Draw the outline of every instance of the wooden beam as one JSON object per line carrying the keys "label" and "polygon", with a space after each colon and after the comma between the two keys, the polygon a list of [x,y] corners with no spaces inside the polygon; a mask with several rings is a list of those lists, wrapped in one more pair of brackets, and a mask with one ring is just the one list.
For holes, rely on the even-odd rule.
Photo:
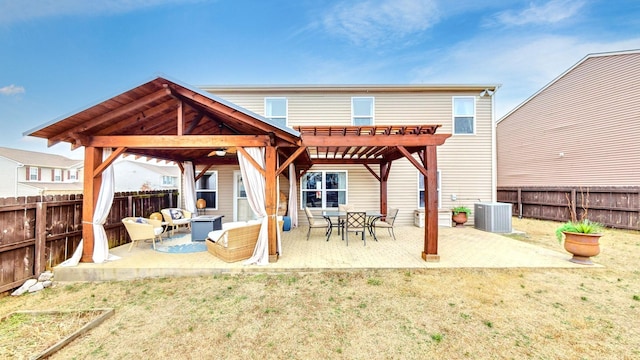
{"label": "wooden beam", "polygon": [[365,164],[362,165],[377,179],[380,183],[381,179],[380,176],[377,175],[374,171],[369,165],[365,163]]}
{"label": "wooden beam", "polygon": [[237,147],[237,149],[252,165],[252,166],[262,174],[262,176],[266,176],[265,169],[260,166],[255,160],[254,158],[247,153],[245,149],[241,147]]}
{"label": "wooden beam", "polygon": [[87,143],[82,145],[89,147],[116,147],[139,148],[202,148],[235,147],[245,146],[254,147],[263,147],[267,145],[270,138],[266,135],[189,135],[181,136],[159,135],[120,135],[118,136],[96,136],[86,139]]}
{"label": "wooden beam", "polygon": [[93,176],[96,177],[100,176],[106,168],[114,162],[117,158],[119,156],[125,152],[127,148],[121,147],[120,147],[111,153],[109,157],[98,166],[95,170]]}
{"label": "wooden beam", "polygon": [[439,261],[440,257],[438,254],[438,205],[437,182],[437,154],[435,146],[427,146],[425,150],[425,166],[428,171],[424,180],[425,188],[425,225],[424,250],[421,257],[426,261],[433,262]]}
{"label": "wooden beam", "polygon": [[380,164],[380,212],[380,213],[386,215],[388,212],[388,176],[391,164],[390,162],[384,162]]}
{"label": "wooden beam", "polygon": [[265,190],[266,210],[268,218],[269,250],[269,261],[274,262],[278,260],[277,243],[277,203],[278,199],[276,170],[277,166],[277,153],[276,148],[272,146],[268,146],[265,150],[265,173],[263,174],[265,177]]}
{"label": "wooden beam", "polygon": [[422,176],[427,176],[428,173],[424,166],[419,163],[403,146],[398,146],[398,149],[404,156],[412,164],[424,175]]}
{"label": "wooden beam", "polygon": [[105,128],[93,135],[108,135],[117,132],[123,133],[127,130],[134,127],[138,127],[149,119],[153,119],[157,115],[168,110],[175,109],[178,105],[178,101],[172,98],[172,101],[165,102],[144,111],[141,116],[140,114],[135,115],[116,122],[106,128]]}
{"label": "wooden beam", "polygon": [[102,162],[102,149],[93,147],[85,147],[84,166],[83,198],[82,219],[83,250],[80,262],[93,262],[92,258],[94,249],[93,217],[102,181],[102,176],[94,177],[95,170],[99,167]]}
{"label": "wooden beam", "polygon": [[184,126],[184,113],[183,108],[184,106],[182,101],[180,101],[177,110],[177,117],[176,115],[177,121],[177,135],[179,136],[183,136]]}
{"label": "wooden beam", "polygon": [[210,98],[187,89],[180,86],[171,86],[172,91],[179,96],[192,100],[201,105],[217,113],[220,113],[233,118],[241,120],[263,131],[271,131],[276,132],[277,136],[282,139],[287,141],[292,144],[299,144],[299,139],[297,136],[285,131],[274,129],[274,127],[254,117],[226,105],[218,102]]}
{"label": "wooden beam", "polygon": [[193,132],[199,124],[200,124],[204,117],[204,113],[200,112],[199,111],[197,115],[194,119],[189,127],[186,131],[185,134],[189,134]]}
{"label": "wooden beam", "polygon": [[164,97],[172,95],[168,89],[162,89],[125,105],[117,107],[116,109],[97,117],[84,122],[64,132],[50,138],[49,141],[49,146],[51,146],[66,138],[71,137],[69,134],[80,133],[89,129],[92,127],[111,121],[127,113],[143,107],[152,102],[157,101]]}
{"label": "wooden beam", "polygon": [[337,136],[321,135],[308,135],[302,135],[302,144],[308,147],[315,146],[323,147],[334,146],[340,146],[346,144],[350,146],[394,146],[398,145],[409,146],[416,146],[439,145],[444,144],[447,138],[451,136],[450,134],[435,134],[431,135],[427,134],[413,135],[388,135],[370,136],[364,135],[360,136],[354,135]]}
{"label": "wooden beam", "polygon": [[213,164],[209,164],[195,177],[195,181],[199,180],[202,176],[204,176],[207,171],[213,166]]}
{"label": "wooden beam", "polygon": [[306,147],[305,146],[301,146],[289,157],[283,162],[277,170],[276,172],[276,176],[279,176],[289,165],[291,163],[301,154],[305,151],[306,151]]}

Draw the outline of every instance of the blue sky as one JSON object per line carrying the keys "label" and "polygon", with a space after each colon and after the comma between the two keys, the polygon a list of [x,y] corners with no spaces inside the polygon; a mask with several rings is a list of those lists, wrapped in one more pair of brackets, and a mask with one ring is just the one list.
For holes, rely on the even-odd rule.
{"label": "blue sky", "polygon": [[5,128],[0,134],[0,146],[58,153],[75,158],[83,156],[79,151],[70,152],[68,143],[47,148],[45,140],[21,136],[25,131],[83,109],[161,75],[195,86],[221,84],[503,84],[496,94],[496,120],[590,53],[640,49],[640,0],[530,0],[526,1],[430,0],[364,0],[342,1],[318,0],[137,0],[88,1],[84,0],[0,0],[0,120]]}

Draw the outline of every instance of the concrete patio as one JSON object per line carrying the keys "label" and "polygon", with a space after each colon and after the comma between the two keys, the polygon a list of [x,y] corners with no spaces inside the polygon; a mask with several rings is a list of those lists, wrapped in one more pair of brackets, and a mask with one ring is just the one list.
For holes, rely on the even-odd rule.
{"label": "concrete patio", "polygon": [[178,254],[154,251],[150,242],[142,243],[128,251],[129,244],[111,249],[111,254],[121,256],[119,260],[100,264],[82,263],[75,267],[54,267],[55,281],[102,281],[125,280],[153,277],[168,277],[206,275],[240,272],[298,272],[341,271],[357,269],[498,268],[579,268],[584,266],[569,262],[570,254],[562,252],[561,248],[555,251],[536,246],[500,235],[470,228],[439,228],[439,262],[425,262],[421,257],[424,239],[424,229],[411,226],[396,227],[396,241],[383,230],[378,231],[378,243],[368,236],[365,247],[358,237],[351,235],[348,247],[335,231],[327,242],[321,229],[313,229],[309,241],[305,238],[307,230],[305,226],[282,233],[282,254],[278,261],[264,266],[244,265],[243,261],[232,263],[226,263],[207,252]]}

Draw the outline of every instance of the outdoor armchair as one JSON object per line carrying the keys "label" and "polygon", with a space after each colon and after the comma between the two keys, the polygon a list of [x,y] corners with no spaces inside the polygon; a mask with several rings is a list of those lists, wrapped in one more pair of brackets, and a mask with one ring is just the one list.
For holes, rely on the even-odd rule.
{"label": "outdoor armchair", "polygon": [[330,228],[329,229],[330,224],[329,220],[325,220],[319,221],[317,217],[316,219],[308,207],[305,207],[305,212],[309,225],[308,231],[307,234],[307,240],[309,240],[310,233],[312,228],[321,228],[325,230],[325,237],[328,233]]}
{"label": "outdoor armchair", "polygon": [[131,244],[128,250],[129,252],[135,243],[142,240],[151,240],[153,244],[153,248],[155,249],[155,242],[158,238],[162,243],[162,234],[164,230],[161,220],[157,220],[143,218],[129,217],[122,219],[122,223],[123,223],[131,240]]}
{"label": "outdoor armchair", "polygon": [[161,210],[164,220],[167,224],[167,228],[171,228],[171,236],[173,236],[175,229],[181,226],[186,226],[189,230],[191,223],[192,213],[183,209],[175,208],[166,208]]}
{"label": "outdoor armchair", "polygon": [[344,228],[343,233],[346,238],[346,244],[348,247],[349,233],[354,231],[356,234],[361,233],[362,240],[366,247],[366,239],[365,235],[367,224],[367,219],[366,212],[346,212],[346,218],[344,224]]}
{"label": "outdoor armchair", "polygon": [[390,208],[388,213],[384,219],[385,220],[377,220],[373,222],[374,231],[378,228],[386,228],[395,241],[396,240],[394,232],[394,223],[398,213],[399,209],[395,208]]}

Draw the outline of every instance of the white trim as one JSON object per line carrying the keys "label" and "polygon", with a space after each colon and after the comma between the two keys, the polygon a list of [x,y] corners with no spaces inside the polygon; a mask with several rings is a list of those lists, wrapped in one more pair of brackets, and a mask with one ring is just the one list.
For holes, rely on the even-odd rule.
{"label": "white trim", "polygon": [[209,174],[215,174],[216,189],[212,191],[212,189],[198,189],[198,185],[202,178],[198,179],[195,184],[196,199],[198,192],[206,192],[208,193],[215,192],[216,205],[215,203],[212,207],[207,201],[207,205],[206,209],[213,210],[218,210],[219,205],[220,201],[220,190],[219,175],[218,170],[207,170],[203,176]]}
{"label": "white trim", "polygon": [[[476,135],[477,123],[478,123],[477,118],[477,104],[475,96],[452,96],[451,108],[452,110],[452,135],[459,136],[467,136]],[[455,133],[455,121],[456,117],[455,106],[455,99],[471,99],[473,102],[473,129],[472,133]]]}
{"label": "white trim", "polygon": [[288,105],[288,98],[286,97],[265,97],[263,106],[265,107],[263,109],[264,113],[264,117],[268,119],[272,122],[276,122],[272,119],[277,118],[281,118],[278,116],[270,116],[267,112],[267,104],[268,100],[284,100],[285,102],[285,122],[284,126],[289,127]]}
{"label": "white trim", "polygon": [[[354,126],[371,126],[375,125],[375,97],[369,96],[352,96],[351,99],[351,125]],[[365,125],[358,125],[354,124],[354,118],[358,117],[361,118],[365,118],[365,116],[357,116],[355,115],[354,106],[354,99],[371,99],[371,103],[370,110],[371,114],[370,115],[371,120],[371,124]]]}
{"label": "white trim", "polygon": [[[345,195],[345,204],[348,204],[349,195],[348,194],[349,187],[348,170],[340,170],[326,169],[324,170],[308,171],[300,178],[298,186],[299,188],[300,210],[304,210],[304,205],[307,205],[304,201],[304,193],[311,191],[302,187],[304,182],[303,179],[305,175],[316,173],[321,173],[322,179],[320,187],[316,187],[316,190],[321,191],[324,195],[328,191],[344,191]],[[326,189],[325,184],[325,178],[327,173],[345,173],[345,189]],[[322,202],[321,207],[313,207],[314,210],[337,209],[337,207],[326,207],[326,196],[322,196]]]}

